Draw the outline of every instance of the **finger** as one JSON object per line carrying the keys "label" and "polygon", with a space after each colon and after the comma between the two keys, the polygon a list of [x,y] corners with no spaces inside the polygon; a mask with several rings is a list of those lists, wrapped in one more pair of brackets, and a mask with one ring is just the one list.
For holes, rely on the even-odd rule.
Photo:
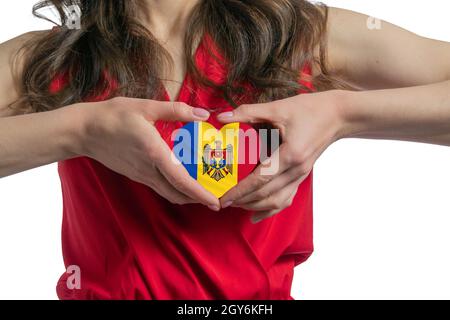
{"label": "finger", "polygon": [[293,190],[291,194],[286,201],[284,207],[280,208],[270,209],[257,212],[256,213],[252,215],[251,219],[252,223],[256,224],[279,213],[290,206],[291,206],[292,203],[298,191],[299,186],[301,183],[297,184],[293,183]]}
{"label": "finger", "polygon": [[[252,202],[264,199],[292,182],[297,181],[301,184],[310,174],[312,170],[312,165],[310,168],[308,165],[309,161],[305,161],[307,162],[295,166],[289,169],[265,185],[262,185],[259,189],[252,193],[248,194],[240,199],[236,199],[233,204],[239,206]],[[313,159],[317,157],[320,152],[319,148],[312,156]]]}
{"label": "finger", "polygon": [[215,196],[204,188],[196,181],[192,178],[182,165],[176,158],[165,143],[162,143],[160,148],[161,152],[161,156],[157,161],[156,165],[162,174],[170,183],[176,189],[190,198],[209,207],[213,210],[218,211],[220,210],[220,202]]}
{"label": "finger", "polygon": [[292,182],[297,181],[301,181],[300,183],[307,177],[301,169],[303,168],[297,166],[289,169],[265,185],[262,186],[257,190],[241,198],[234,201],[235,206],[245,205],[245,204],[265,199],[266,198],[280,190]]}
{"label": "finger", "polygon": [[[283,210],[278,209],[275,209],[271,210],[261,211],[254,214],[251,218],[251,222],[255,224],[260,222],[273,216],[281,212]],[[297,192],[298,192],[298,188],[297,187],[297,191],[291,195],[290,199],[287,201],[290,203],[292,203]]]}
{"label": "finger", "polygon": [[283,210],[279,210],[275,209],[277,210],[270,210],[259,212],[258,214],[254,214],[251,218],[251,222],[254,224],[256,224],[277,214],[281,212]]}
{"label": "finger", "polygon": [[244,197],[254,192],[280,175],[289,168],[284,156],[286,146],[282,144],[271,156],[260,165],[248,176],[227,192],[221,199],[222,206],[225,208],[233,204],[236,200]]}
{"label": "finger", "polygon": [[182,205],[184,204],[195,203],[195,201],[179,191],[173,187],[159,171],[160,170],[156,170],[156,172],[152,178],[153,179],[152,183],[153,185],[152,189],[162,197],[166,199],[170,202],[174,204]]}
{"label": "finger", "polygon": [[280,190],[272,195],[262,200],[257,201],[240,206],[242,208],[253,211],[284,210],[283,209],[290,205],[288,202],[292,195],[296,193],[300,184],[299,182],[295,181]]}
{"label": "finger", "polygon": [[272,120],[271,113],[272,109],[270,104],[245,104],[247,105],[242,105],[233,111],[221,113],[217,117],[218,120],[223,123],[239,122],[250,123],[257,123],[266,122]]}
{"label": "finger", "polygon": [[209,119],[210,113],[206,110],[202,108],[195,108],[190,106],[185,103],[181,102],[159,102],[151,101],[147,100],[145,103],[147,108],[147,113],[151,120],[181,121],[182,122],[201,121],[205,121]]}

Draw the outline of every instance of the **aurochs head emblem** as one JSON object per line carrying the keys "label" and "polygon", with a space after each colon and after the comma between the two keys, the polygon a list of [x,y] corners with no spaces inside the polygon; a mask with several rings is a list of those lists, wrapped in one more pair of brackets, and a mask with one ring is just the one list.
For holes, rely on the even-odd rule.
{"label": "aurochs head emblem", "polygon": [[226,148],[222,148],[222,141],[215,141],[215,148],[212,148],[210,144],[206,144],[204,147],[202,160],[203,166],[203,174],[206,174],[216,181],[219,181],[229,174],[233,175],[233,146],[229,143]]}

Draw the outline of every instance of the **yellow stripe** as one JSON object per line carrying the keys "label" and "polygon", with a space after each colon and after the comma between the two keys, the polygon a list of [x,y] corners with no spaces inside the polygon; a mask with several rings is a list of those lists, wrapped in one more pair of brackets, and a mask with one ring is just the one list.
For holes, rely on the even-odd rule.
{"label": "yellow stripe", "polygon": [[[219,131],[214,128],[211,124],[202,122],[203,123],[199,123],[198,138],[199,143],[197,159],[198,159],[197,174],[197,178],[198,182],[217,197],[220,198],[230,189],[238,183],[238,167],[239,133],[239,123],[232,123],[225,126]],[[217,181],[211,176],[217,171],[213,169],[208,173],[203,173],[203,167],[204,167],[202,159],[204,154],[205,146],[209,145],[212,149],[216,149],[216,142],[220,143],[220,149],[226,149],[228,145],[232,145],[233,160],[231,173],[230,171],[227,175],[225,170],[219,170],[224,177]],[[220,157],[215,159],[219,161]],[[228,163],[231,159],[227,159]]]}

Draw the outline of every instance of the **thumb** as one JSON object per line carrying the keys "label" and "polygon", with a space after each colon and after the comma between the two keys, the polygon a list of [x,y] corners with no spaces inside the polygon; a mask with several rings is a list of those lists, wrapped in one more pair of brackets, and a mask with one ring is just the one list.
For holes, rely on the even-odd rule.
{"label": "thumb", "polygon": [[242,105],[233,111],[229,112],[225,112],[218,115],[217,118],[220,122],[225,123],[239,122],[250,123],[256,123],[267,122],[271,120],[271,114],[269,108],[267,104],[245,104],[247,105]]}
{"label": "thumb", "polygon": [[199,121],[206,121],[210,117],[210,113],[206,110],[201,108],[195,108],[190,106],[185,103],[181,102],[163,102],[151,111],[153,120],[178,121],[184,122]]}

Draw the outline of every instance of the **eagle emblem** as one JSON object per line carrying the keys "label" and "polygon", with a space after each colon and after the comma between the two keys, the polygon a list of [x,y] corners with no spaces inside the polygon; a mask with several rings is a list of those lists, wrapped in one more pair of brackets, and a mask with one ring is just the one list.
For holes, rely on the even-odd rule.
{"label": "eagle emblem", "polygon": [[211,178],[217,181],[219,181],[229,174],[233,175],[233,146],[229,143],[226,148],[222,148],[222,141],[215,141],[215,148],[212,148],[211,145],[207,144],[204,146],[202,159],[203,165],[203,175],[207,174]]}

